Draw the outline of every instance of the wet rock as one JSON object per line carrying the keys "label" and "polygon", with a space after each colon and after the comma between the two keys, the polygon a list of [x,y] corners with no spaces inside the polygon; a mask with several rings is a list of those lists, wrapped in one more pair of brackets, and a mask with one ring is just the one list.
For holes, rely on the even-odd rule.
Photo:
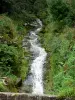
{"label": "wet rock", "polygon": [[32,86],[30,85],[26,85],[24,84],[21,88],[19,92],[24,93],[31,93],[32,91]]}

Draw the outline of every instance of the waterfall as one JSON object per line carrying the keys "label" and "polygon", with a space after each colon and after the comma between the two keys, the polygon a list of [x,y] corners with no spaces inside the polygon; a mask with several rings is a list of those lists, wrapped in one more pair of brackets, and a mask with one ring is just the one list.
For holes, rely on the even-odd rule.
{"label": "waterfall", "polygon": [[31,68],[30,72],[31,70],[32,78],[32,93],[35,94],[43,94],[43,69],[45,61],[47,54],[44,48],[43,49],[38,41],[38,34],[41,30],[42,26],[42,22],[38,19],[37,20],[37,26],[38,26],[35,30],[31,31],[30,32],[30,37],[29,35],[30,39],[29,41],[31,46],[30,45],[30,50],[33,54],[34,58],[32,62],[30,68]]}

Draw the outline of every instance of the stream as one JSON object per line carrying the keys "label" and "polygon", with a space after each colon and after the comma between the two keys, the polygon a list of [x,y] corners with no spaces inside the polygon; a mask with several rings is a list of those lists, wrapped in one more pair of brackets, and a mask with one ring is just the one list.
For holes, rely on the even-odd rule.
{"label": "stream", "polygon": [[37,19],[35,24],[33,24],[35,23],[31,24],[35,26],[35,29],[30,31],[29,34],[29,40],[28,40],[30,44],[30,51],[33,55],[33,59],[30,65],[30,73],[31,73],[25,81],[24,84],[32,84],[32,94],[43,94],[44,90],[43,81],[43,69],[47,54],[44,48],[41,47],[41,45],[38,40],[38,33],[41,31],[42,27],[42,22],[38,19]]}

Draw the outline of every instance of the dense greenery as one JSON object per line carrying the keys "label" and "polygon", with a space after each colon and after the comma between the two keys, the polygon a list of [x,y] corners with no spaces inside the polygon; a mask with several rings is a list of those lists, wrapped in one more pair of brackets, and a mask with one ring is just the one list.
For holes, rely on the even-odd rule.
{"label": "dense greenery", "polygon": [[[75,2],[73,2],[73,3],[66,0],[67,1],[61,0],[47,0],[48,4],[48,9],[49,15],[47,20],[47,24],[43,30],[42,35],[41,33],[40,37],[43,37],[41,41],[41,42],[45,48],[48,53],[46,73],[45,82],[45,93],[51,94],[55,94],[63,96],[64,95],[70,96],[75,95],[75,63],[75,31],[74,26],[75,20],[74,16],[75,12],[75,8],[73,7],[75,4]],[[72,1],[74,0],[70,0]]]}
{"label": "dense greenery", "polygon": [[0,5],[1,13],[5,12],[6,14],[6,12],[10,15],[14,17],[15,19],[20,18],[18,19],[23,19],[25,22],[34,20],[35,18],[35,16],[40,16],[38,17],[43,18],[46,16],[47,8],[46,10],[47,5],[45,0],[1,0],[0,3],[1,7]]}
{"label": "dense greenery", "polygon": [[[10,77],[10,80],[12,80],[12,76],[15,81],[19,78],[19,77],[23,79],[21,80],[24,80],[26,76],[26,74],[28,70],[28,60],[30,59],[26,59],[23,57],[28,55],[28,51],[25,51],[22,47],[22,41],[24,34],[25,36],[26,31],[24,27],[17,24],[15,24],[16,22],[15,23],[8,17],[4,15],[0,15],[0,76],[2,80],[2,77]],[[15,82],[13,80],[11,85]],[[10,83],[9,81],[8,84]],[[2,85],[1,86],[2,88]]]}
{"label": "dense greenery", "polygon": [[[1,0],[0,3],[0,78],[0,91],[9,91],[9,89],[12,91],[17,91],[16,88],[16,81],[20,76],[22,79],[22,80],[26,77],[28,69],[28,62],[29,58],[26,58],[25,60],[24,56],[28,56],[29,54],[29,52],[23,49],[22,46],[22,40],[27,31],[26,32],[26,28],[22,25],[26,22],[29,22],[34,20],[38,17],[39,18],[43,21],[44,25],[43,29],[40,34],[40,40],[42,44],[42,45],[46,50],[48,54],[46,66],[46,70],[44,80],[45,93],[48,94],[54,94],[62,96],[66,95],[67,96],[74,96],[75,94],[75,49],[75,4],[75,0]],[[5,76],[9,78],[9,86],[6,86],[3,84],[2,77],[6,77]]]}
{"label": "dense greenery", "polygon": [[57,24],[56,23],[52,23],[47,26],[43,37],[44,37],[42,43],[43,41],[43,44],[49,54],[47,67],[46,71],[47,69],[46,78],[46,92],[49,93],[54,93],[58,94],[58,93],[62,95],[74,95],[75,93],[74,87],[75,79],[75,74],[74,76],[75,68],[75,40],[74,42],[75,33],[74,35],[75,29],[73,28],[65,27],[67,28],[65,28],[61,31],[57,32],[55,31],[57,26]]}

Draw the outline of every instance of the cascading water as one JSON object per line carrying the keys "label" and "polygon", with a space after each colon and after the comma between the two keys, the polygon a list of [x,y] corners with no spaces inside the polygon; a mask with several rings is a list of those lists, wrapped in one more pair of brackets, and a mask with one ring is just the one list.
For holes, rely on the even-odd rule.
{"label": "cascading water", "polygon": [[[35,29],[34,30],[29,32],[29,40],[28,40],[30,44],[30,51],[31,51],[33,55],[33,59],[31,64],[30,67],[30,72],[28,73],[30,73],[25,81],[24,80],[23,88],[29,86],[29,87],[30,90],[29,90],[30,92],[31,90],[30,88],[32,86],[32,91],[33,94],[43,94],[43,69],[47,54],[44,48],[43,49],[38,41],[38,33],[41,31],[42,27],[42,23],[38,18],[35,23],[30,24],[28,25],[35,26]],[[27,43],[23,42],[23,46],[24,45]],[[25,90],[27,91],[28,91],[28,90]]]}
{"label": "cascading water", "polygon": [[33,84],[32,89],[32,93],[35,94],[43,94],[43,68],[47,54],[45,51],[45,49],[41,47],[38,41],[38,35],[37,35],[39,31],[40,33],[40,31],[42,27],[42,23],[38,18],[37,22],[39,25],[39,26],[36,30],[32,31],[30,31],[30,40],[29,40],[31,45],[30,50],[33,54],[34,56],[34,60],[32,62],[31,67],[32,81],[32,86]]}

